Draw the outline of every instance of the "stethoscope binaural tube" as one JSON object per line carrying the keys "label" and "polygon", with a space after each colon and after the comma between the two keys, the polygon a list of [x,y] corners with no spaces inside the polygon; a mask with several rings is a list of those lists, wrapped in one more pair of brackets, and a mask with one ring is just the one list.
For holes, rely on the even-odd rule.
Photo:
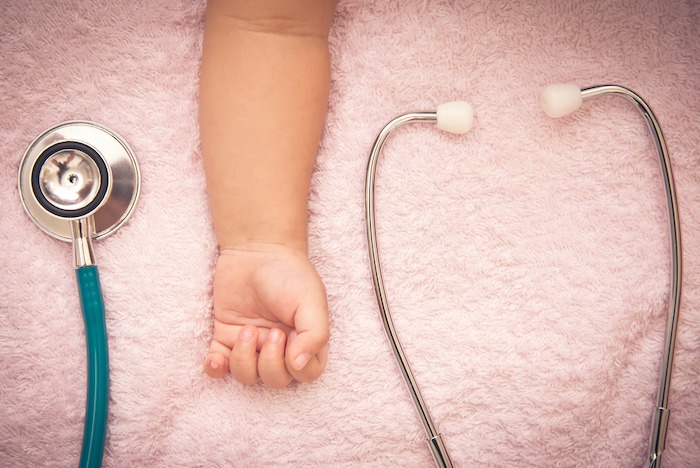
{"label": "stethoscope binaural tube", "polygon": [[22,159],[18,178],[20,197],[25,210],[34,223],[52,237],[72,243],[74,264],[81,308],[85,327],[87,358],[87,385],[85,418],[79,467],[98,468],[102,463],[107,427],[109,390],[109,359],[104,302],[92,245],[93,239],[107,236],[123,225],[132,213],[140,192],[140,172],[135,156],[124,140],[108,128],[92,122],[70,121],[50,128],[34,140]]}

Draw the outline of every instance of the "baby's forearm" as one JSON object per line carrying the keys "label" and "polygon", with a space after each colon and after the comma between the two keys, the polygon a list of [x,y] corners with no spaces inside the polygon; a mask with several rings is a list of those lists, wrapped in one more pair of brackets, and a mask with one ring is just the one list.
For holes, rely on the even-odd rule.
{"label": "baby's forearm", "polygon": [[307,201],[311,175],[325,118],[329,91],[330,71],[327,37],[335,3],[327,0],[228,0],[210,0],[207,13],[200,83],[200,135],[211,211],[219,245],[224,246],[252,242],[279,243],[306,250],[307,234]]}

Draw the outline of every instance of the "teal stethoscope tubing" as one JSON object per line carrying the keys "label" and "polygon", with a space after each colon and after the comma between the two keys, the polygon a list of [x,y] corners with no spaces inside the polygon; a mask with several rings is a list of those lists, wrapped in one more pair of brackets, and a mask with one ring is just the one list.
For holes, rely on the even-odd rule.
{"label": "teal stethoscope tubing", "polygon": [[109,391],[109,378],[108,349],[104,306],[97,265],[76,268],[76,275],[80,300],[85,326],[88,365],[87,374],[87,396],[81,458],[79,467],[84,468],[96,468],[101,466],[102,462],[107,423]]}

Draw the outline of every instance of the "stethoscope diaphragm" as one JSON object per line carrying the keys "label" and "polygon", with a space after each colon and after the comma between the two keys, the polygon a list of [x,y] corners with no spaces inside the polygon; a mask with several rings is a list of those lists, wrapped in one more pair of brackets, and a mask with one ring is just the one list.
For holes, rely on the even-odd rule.
{"label": "stethoscope diaphragm", "polygon": [[19,177],[19,191],[23,206],[33,222],[45,232],[53,237],[67,242],[71,241],[71,220],[90,217],[93,225],[93,238],[98,239],[109,235],[122,225],[132,213],[140,192],[140,176],[138,164],[132,150],[124,140],[107,127],[89,121],[69,121],[51,127],[35,139],[25,153],[20,166]]}

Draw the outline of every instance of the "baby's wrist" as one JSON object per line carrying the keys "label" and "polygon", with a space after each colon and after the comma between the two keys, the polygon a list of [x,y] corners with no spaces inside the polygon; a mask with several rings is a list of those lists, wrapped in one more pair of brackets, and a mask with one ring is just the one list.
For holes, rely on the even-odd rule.
{"label": "baby's wrist", "polygon": [[247,240],[235,240],[232,242],[219,244],[218,249],[220,254],[245,252],[250,253],[276,253],[284,251],[295,251],[301,253],[306,256],[307,252],[306,242],[292,241],[289,240],[249,239]]}
{"label": "baby's wrist", "polygon": [[273,251],[283,249],[291,249],[307,253],[307,234],[306,225],[283,228],[279,226],[272,226],[268,225],[262,226],[258,229],[243,228],[231,229],[225,232],[217,231],[217,238],[220,252],[224,250],[249,251]]}

